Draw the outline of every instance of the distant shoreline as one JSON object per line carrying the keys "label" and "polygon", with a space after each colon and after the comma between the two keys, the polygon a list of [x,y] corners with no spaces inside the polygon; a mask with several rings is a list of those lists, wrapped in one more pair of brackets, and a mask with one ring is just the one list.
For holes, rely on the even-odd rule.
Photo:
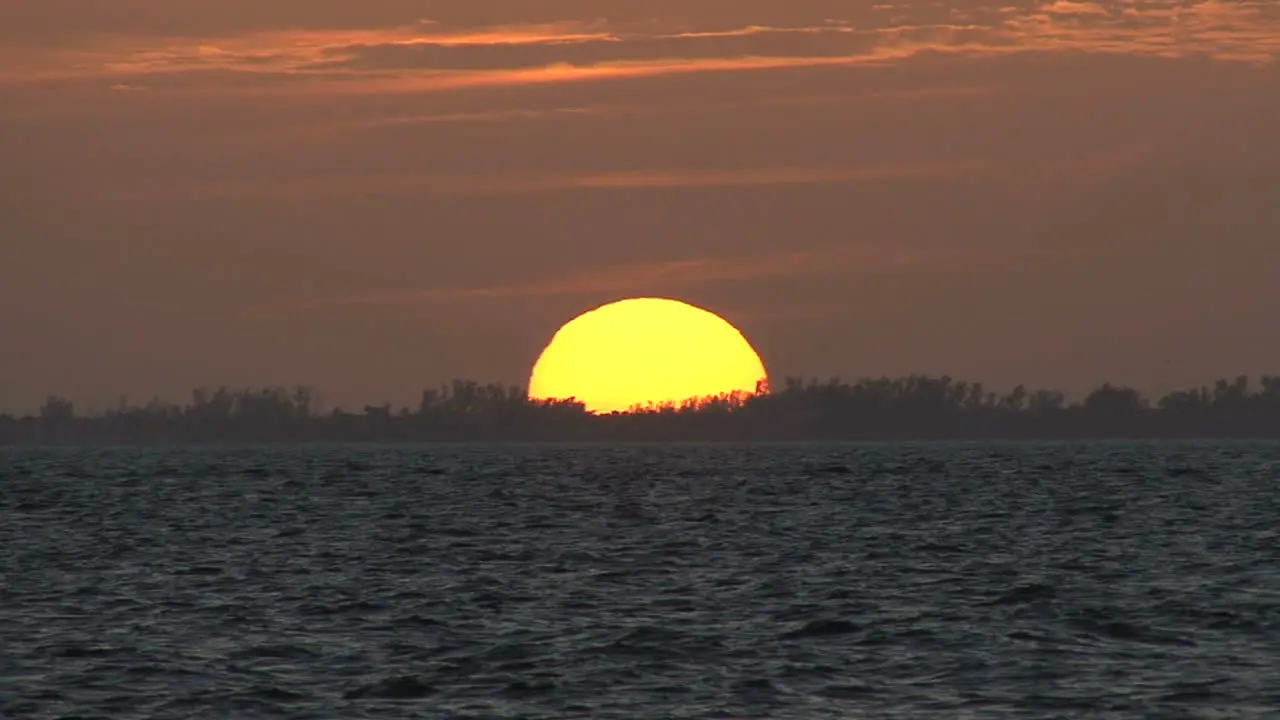
{"label": "distant shoreline", "polygon": [[198,448],[263,446],[278,447],[304,447],[450,445],[557,445],[734,444],[789,445],[812,444],[1066,443],[1145,442],[1280,442],[1279,430],[1270,433],[1154,432],[1105,433],[1084,431],[1058,434],[1011,433],[896,434],[772,434],[726,435],[706,433],[650,433],[633,435],[624,433],[538,434],[414,434],[410,432],[381,435],[364,433],[309,435],[302,433],[283,435],[226,434],[214,436],[180,435],[161,432],[124,437],[92,433],[59,432],[0,438],[0,449],[40,448],[106,448],[185,447]]}
{"label": "distant shoreline", "polygon": [[786,378],[782,387],[757,393],[737,393],[635,409],[631,412],[596,415],[574,400],[531,400],[521,388],[462,380],[424,392],[417,409],[366,406],[361,413],[318,411],[310,388],[194,391],[191,403],[181,406],[154,400],[141,408],[121,402],[117,409],[95,416],[78,416],[71,401],[51,396],[37,415],[18,418],[0,414],[0,446],[298,445],[452,443],[639,443],[650,442],[753,443],[1158,440],[1280,440],[1280,377],[1264,376],[1256,386],[1245,377],[1169,394],[1153,402],[1131,388],[1104,383],[1079,402],[1068,404],[1061,392],[1016,388],[1000,396],[977,385],[945,377],[913,376],[898,379],[866,379],[853,383]]}
{"label": "distant shoreline", "polygon": [[522,446],[546,448],[560,446],[571,447],[614,446],[724,445],[796,446],[803,445],[910,445],[977,444],[1004,445],[1133,443],[1280,443],[1280,436],[1258,437],[1248,436],[1188,437],[1141,436],[1105,437],[1083,436],[1079,437],[991,438],[908,438],[887,440],[871,439],[751,439],[595,440],[532,440],[510,439],[481,440],[344,440],[307,441],[299,440],[192,441],[82,442],[0,443],[0,452],[35,450],[177,450],[186,449],[200,451],[220,449],[232,450],[254,448],[272,449],[401,447],[405,448],[438,446],[443,447],[469,446],[498,448]]}

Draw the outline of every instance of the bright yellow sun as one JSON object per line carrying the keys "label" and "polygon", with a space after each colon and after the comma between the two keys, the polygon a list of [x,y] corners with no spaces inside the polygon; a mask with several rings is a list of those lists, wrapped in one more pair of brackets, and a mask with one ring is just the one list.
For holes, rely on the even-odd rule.
{"label": "bright yellow sun", "polygon": [[577,399],[593,412],[625,411],[641,404],[674,402],[738,391],[753,392],[768,376],[756,351],[733,325],[711,312],[672,299],[636,298],[614,302],[584,313],[562,326],[538,358],[530,377],[529,396],[535,399]]}

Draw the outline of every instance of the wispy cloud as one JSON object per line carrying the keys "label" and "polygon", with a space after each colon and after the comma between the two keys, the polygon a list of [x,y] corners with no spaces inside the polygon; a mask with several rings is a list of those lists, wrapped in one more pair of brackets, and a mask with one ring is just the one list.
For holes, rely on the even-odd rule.
{"label": "wispy cloud", "polygon": [[755,168],[729,171],[695,170],[664,172],[623,172],[559,176],[514,183],[504,188],[513,191],[548,191],[578,188],[593,189],[685,188],[809,184],[849,183],[941,177],[951,177],[982,172],[989,166],[982,163],[895,165],[830,168]]}
{"label": "wispy cloud", "polygon": [[310,173],[291,178],[277,178],[267,181],[194,182],[180,186],[152,186],[93,188],[94,196],[115,201],[150,201],[169,196],[216,198],[256,197],[263,198],[358,196],[376,192],[383,195],[401,193],[447,197],[489,196],[546,193],[576,190],[599,192],[670,188],[702,188],[885,182],[957,177],[988,172],[989,163],[896,164],[835,167],[750,167],[728,170],[687,169],[605,172],[526,173],[499,175],[462,176],[402,173],[319,175]]}
{"label": "wispy cloud", "polygon": [[448,288],[291,299],[259,308],[258,312],[271,315],[318,311],[338,307],[444,303],[470,300],[517,299],[536,297],[593,295],[620,296],[670,291],[685,287],[717,282],[733,282],[839,274],[884,272],[943,263],[951,269],[959,263],[983,260],[977,253],[942,249],[914,250],[883,245],[848,245],[745,258],[706,257],[615,266],[554,278],[491,286]]}
{"label": "wispy cloud", "polygon": [[1051,15],[1080,15],[1106,17],[1111,15],[1112,11],[1100,3],[1094,2],[1078,2],[1071,0],[1058,0],[1043,5],[1039,8],[1040,12]]}
{"label": "wispy cloud", "polygon": [[602,21],[554,23],[459,29],[424,24],[383,30],[275,31],[193,41],[185,38],[113,38],[97,46],[60,54],[47,52],[0,75],[11,82],[100,77],[114,83],[136,84],[144,77],[228,73],[217,81],[229,85],[260,83],[264,77],[312,89],[354,92],[439,92],[471,88],[564,83],[688,73],[707,73],[891,62],[931,53],[981,57],[1029,52],[1079,52],[1162,57],[1204,55],[1226,60],[1270,63],[1280,54],[1280,16],[1271,2],[1210,0],[1190,3],[1059,0],[1025,7],[952,12],[946,22],[894,18],[892,22],[867,25],[837,18],[826,24],[791,27],[756,25],[695,29],[611,25]]}
{"label": "wispy cloud", "polygon": [[[386,115],[364,119],[326,122],[274,132],[278,141],[329,141],[336,133],[404,127],[457,124],[524,122],[557,122],[575,118],[591,118],[648,115],[663,115],[671,112],[672,107],[637,104],[603,104],[592,106],[572,106],[536,108],[518,107],[479,111],[422,113],[406,115]],[[839,92],[776,97],[757,97],[736,101],[708,100],[696,97],[682,98],[678,105],[680,112],[718,113],[776,107],[833,107],[860,104],[907,102],[943,98],[994,96],[1010,92],[1008,88],[991,85],[947,85],[911,88],[879,92]]]}

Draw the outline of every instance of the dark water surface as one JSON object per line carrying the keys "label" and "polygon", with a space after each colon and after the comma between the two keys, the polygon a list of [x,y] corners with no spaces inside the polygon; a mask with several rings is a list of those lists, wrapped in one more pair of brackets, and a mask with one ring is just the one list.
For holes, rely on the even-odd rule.
{"label": "dark water surface", "polygon": [[0,715],[8,717],[287,718],[647,718],[1280,717],[1280,445],[1243,443],[1008,445],[576,446],[0,451]]}

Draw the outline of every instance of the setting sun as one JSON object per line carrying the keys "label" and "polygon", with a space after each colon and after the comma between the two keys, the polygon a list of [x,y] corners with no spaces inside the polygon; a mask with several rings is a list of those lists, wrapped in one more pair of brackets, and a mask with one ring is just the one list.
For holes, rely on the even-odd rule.
{"label": "setting sun", "polygon": [[656,404],[736,392],[754,392],[767,373],[755,350],[734,326],[713,313],[676,300],[652,298],[634,298],[611,303],[580,315],[562,326],[538,358],[530,377],[529,397],[536,399],[575,398],[593,412],[625,411],[637,405]]}

